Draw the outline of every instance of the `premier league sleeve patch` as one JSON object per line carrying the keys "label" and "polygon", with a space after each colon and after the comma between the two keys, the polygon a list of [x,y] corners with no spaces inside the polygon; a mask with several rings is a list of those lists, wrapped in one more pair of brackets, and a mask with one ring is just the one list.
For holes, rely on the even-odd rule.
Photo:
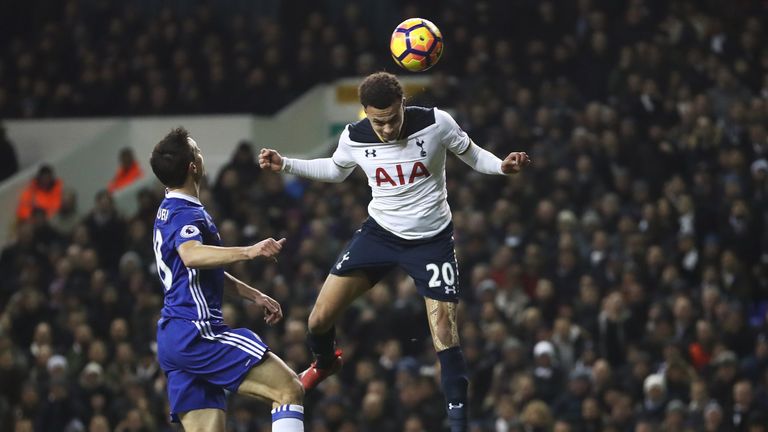
{"label": "premier league sleeve patch", "polygon": [[180,236],[183,238],[189,238],[196,237],[200,235],[200,231],[199,228],[193,225],[186,225],[181,228],[180,232]]}

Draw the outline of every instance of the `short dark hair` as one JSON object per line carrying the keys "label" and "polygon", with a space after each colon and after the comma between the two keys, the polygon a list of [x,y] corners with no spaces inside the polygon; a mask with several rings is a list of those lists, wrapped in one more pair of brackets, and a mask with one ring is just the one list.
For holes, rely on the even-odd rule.
{"label": "short dark hair", "polygon": [[387,108],[397,101],[402,100],[404,93],[402,86],[396,76],[387,72],[376,72],[366,77],[359,86],[358,91],[360,102],[364,107],[371,106],[381,109]]}
{"label": "short dark hair", "polygon": [[194,152],[188,140],[189,136],[189,132],[182,127],[177,127],[165,136],[154,148],[150,160],[150,164],[155,175],[166,187],[173,188],[182,186],[186,180],[188,171],[189,163],[193,162],[195,158]]}
{"label": "short dark hair", "polygon": [[53,177],[54,175],[53,167],[47,164],[44,164],[39,167],[36,177],[41,177],[45,175]]}

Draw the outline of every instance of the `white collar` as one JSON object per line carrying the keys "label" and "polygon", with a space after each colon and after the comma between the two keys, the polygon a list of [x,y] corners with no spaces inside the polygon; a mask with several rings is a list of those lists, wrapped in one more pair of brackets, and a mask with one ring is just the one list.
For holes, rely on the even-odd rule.
{"label": "white collar", "polygon": [[179,192],[178,192],[172,191],[174,192],[166,192],[166,198],[173,198],[182,199],[193,203],[202,206],[202,204],[199,199],[193,196]]}

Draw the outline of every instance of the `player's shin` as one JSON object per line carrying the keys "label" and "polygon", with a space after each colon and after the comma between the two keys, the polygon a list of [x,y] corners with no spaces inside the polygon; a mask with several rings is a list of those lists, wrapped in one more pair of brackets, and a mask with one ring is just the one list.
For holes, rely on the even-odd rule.
{"label": "player's shin", "polygon": [[312,333],[308,333],[308,344],[317,361],[317,368],[322,369],[327,369],[331,367],[335,360],[335,326],[330,328],[327,332],[319,334]]}
{"label": "player's shin", "polygon": [[468,387],[467,368],[463,353],[460,347],[452,347],[437,353],[441,366],[441,381],[446,401],[446,410],[451,432],[467,432],[468,422]]}
{"label": "player's shin", "polygon": [[304,409],[302,405],[288,404],[281,405],[272,410],[272,432],[304,432]]}

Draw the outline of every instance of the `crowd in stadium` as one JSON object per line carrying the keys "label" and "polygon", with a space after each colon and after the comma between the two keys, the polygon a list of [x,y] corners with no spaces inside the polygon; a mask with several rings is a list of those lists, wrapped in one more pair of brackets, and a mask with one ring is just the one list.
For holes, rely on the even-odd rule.
{"label": "crowd in stadium", "polygon": [[[482,176],[450,156],[447,167],[449,200],[453,210],[461,286],[461,341],[471,372],[472,431],[709,431],[767,431],[768,419],[768,59],[766,9],[760,2],[626,1],[581,0],[577,2],[444,2],[434,18],[446,37],[446,59],[435,69],[430,90],[408,101],[449,108],[475,142],[498,155],[526,150],[534,162],[527,172],[509,178]],[[170,431],[163,376],[155,362],[153,339],[163,292],[155,272],[150,233],[162,189],[141,190],[137,214],[119,215],[107,190],[94,198],[76,196],[65,188],[59,210],[49,218],[42,209],[32,209],[0,256],[0,431]],[[308,13],[292,25],[303,29],[287,39],[285,22],[233,23],[223,32],[199,14],[178,19],[170,10],[149,21],[129,13],[88,21],[91,2],[68,1],[64,13],[38,34],[15,38],[0,68],[0,116],[159,114],[178,112],[272,111],[316,82],[393,66],[385,56],[373,56],[372,41],[352,7],[340,15],[343,26],[321,13]],[[259,147],[277,143],[244,143],[202,193],[202,201],[218,224],[225,245],[244,245],[272,236],[289,240],[277,263],[258,261],[235,265],[229,271],[280,301],[287,318],[273,329],[265,326],[259,308],[231,300],[223,311],[228,324],[254,329],[295,371],[303,370],[311,360],[305,344],[307,313],[339,250],[365,218],[369,191],[359,172],[340,185],[312,183],[260,171],[253,157]],[[341,373],[307,395],[307,430],[315,432],[439,431],[444,420],[443,401],[423,303],[410,279],[395,271],[352,308],[336,329],[347,362]],[[227,423],[230,431],[269,430],[266,405],[232,396]],[[428,6],[408,6],[404,16],[429,16]],[[298,48],[283,51],[275,42],[297,38]]]}

